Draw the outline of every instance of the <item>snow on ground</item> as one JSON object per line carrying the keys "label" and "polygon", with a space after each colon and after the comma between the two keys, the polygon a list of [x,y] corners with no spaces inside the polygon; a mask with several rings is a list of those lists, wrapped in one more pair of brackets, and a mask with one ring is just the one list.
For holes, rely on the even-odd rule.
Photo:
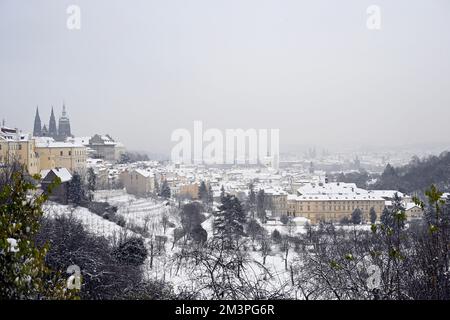
{"label": "snow on ground", "polygon": [[289,235],[305,234],[306,230],[305,226],[300,224],[296,224],[291,226],[286,225],[277,220],[273,221],[269,221],[265,224],[263,226],[267,231],[270,235],[275,229],[277,230],[283,235]]}
{"label": "snow on ground", "polygon": [[106,201],[110,204],[118,207],[117,214],[121,216],[125,219],[127,226],[131,227],[138,227],[143,228],[146,224],[151,234],[163,234],[163,228],[161,223],[161,219],[164,214],[171,216],[170,210],[170,206],[166,205],[166,201],[160,199],[146,198],[139,198],[133,195],[128,194],[123,190],[100,190],[95,192],[94,197],[95,201]]}
{"label": "snow on ground", "polygon": [[360,225],[338,225],[336,227],[335,225],[336,229],[341,229],[347,231],[351,231],[355,230],[362,231],[370,231],[371,229],[371,224],[362,224]]}
{"label": "snow on ground", "polygon": [[88,232],[90,232],[94,234],[103,236],[108,239],[112,240],[115,238],[117,239],[121,234],[136,235],[135,233],[130,231],[131,230],[126,230],[115,223],[101,217],[94,213],[90,212],[87,208],[81,207],[75,207],[64,205],[58,204],[53,202],[49,202],[44,205],[44,211],[45,215],[49,217],[53,217],[65,215],[67,216],[71,215],[77,219],[81,222]]}
{"label": "snow on ground", "polygon": [[94,200],[97,201],[104,201],[108,202],[112,205],[118,205],[132,201],[136,200],[136,197],[134,195],[128,194],[122,189],[115,189],[113,190],[96,190],[94,194]]}
{"label": "snow on ground", "polygon": [[[94,199],[98,201],[106,201],[118,208],[117,214],[125,218],[127,224],[124,228],[91,212],[87,208],[61,205],[51,202],[45,205],[44,209],[47,215],[51,216],[62,215],[72,215],[81,221],[88,231],[106,237],[112,241],[125,232],[129,235],[142,236],[128,229],[133,226],[142,227],[147,223],[149,234],[162,236],[166,236],[167,240],[162,251],[157,253],[154,237],[144,237],[149,255],[143,266],[144,272],[147,279],[157,279],[171,282],[176,290],[183,288],[190,288],[194,285],[190,277],[189,269],[182,266],[177,270],[177,263],[174,263],[174,256],[181,248],[177,246],[173,247],[173,228],[169,228],[164,234],[160,218],[165,214],[169,215],[169,220],[179,226],[179,221],[173,206],[167,206],[166,201],[150,198],[139,198],[128,194],[123,190],[101,190],[95,192]],[[265,265],[271,276],[266,281],[268,286],[279,287],[285,284],[290,285],[290,274],[285,268],[284,253],[280,250],[279,246],[274,244],[270,253],[266,258]],[[283,224],[279,221],[269,221],[264,227],[270,235],[276,229],[282,234],[303,234],[307,232],[302,220],[291,227]],[[262,264],[263,258],[260,251],[253,251],[250,245],[249,254],[252,261],[251,270],[259,270],[258,265]],[[208,238],[212,238],[212,218],[211,216],[201,224],[208,234]],[[297,256],[292,247],[288,256],[288,267]],[[153,239],[154,254],[151,268],[150,269],[151,259],[150,255],[151,245],[151,239]],[[361,230],[370,230],[370,225],[359,225],[354,228]],[[338,226],[344,229],[353,230],[354,226]],[[259,275],[251,275],[256,277]]]}
{"label": "snow on ground", "polygon": [[132,195],[128,194],[123,190],[100,190],[95,192],[94,199],[97,201],[106,201],[110,204],[118,207],[117,214],[121,216],[125,219],[127,227],[139,227],[143,228],[147,224],[149,234],[159,236],[164,236],[168,238],[161,253],[156,251],[156,245],[154,245],[154,254],[152,264],[152,268],[150,268],[151,260],[150,254],[151,250],[151,241],[150,237],[144,238],[149,255],[143,266],[146,278],[163,280],[172,282],[176,286],[183,286],[189,284],[188,275],[181,270],[176,271],[175,266],[172,262],[173,255],[178,251],[178,246],[172,250],[174,228],[168,228],[164,234],[161,218],[165,213],[169,218],[170,222],[175,223],[177,227],[179,219],[175,215],[173,206],[166,205],[167,201],[150,198],[139,198]]}

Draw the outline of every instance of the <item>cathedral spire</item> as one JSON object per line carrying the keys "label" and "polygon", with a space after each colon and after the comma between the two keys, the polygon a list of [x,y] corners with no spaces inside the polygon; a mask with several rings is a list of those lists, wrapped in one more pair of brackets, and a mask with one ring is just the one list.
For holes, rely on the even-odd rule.
{"label": "cathedral spire", "polygon": [[34,124],[34,126],[33,135],[38,137],[42,135],[41,122],[38,107],[37,105],[36,110]]}
{"label": "cathedral spire", "polygon": [[58,139],[62,141],[66,140],[66,138],[72,136],[71,134],[70,121],[67,115],[65,104],[64,100],[63,103],[62,115],[59,119],[59,124],[58,129],[59,127],[58,134]]}
{"label": "cathedral spire", "polygon": [[66,117],[66,109],[64,100],[63,99],[63,104],[62,117]]}
{"label": "cathedral spire", "polygon": [[58,132],[57,130],[55,117],[53,107],[52,105],[51,113],[48,130],[49,136],[55,138],[58,136]]}

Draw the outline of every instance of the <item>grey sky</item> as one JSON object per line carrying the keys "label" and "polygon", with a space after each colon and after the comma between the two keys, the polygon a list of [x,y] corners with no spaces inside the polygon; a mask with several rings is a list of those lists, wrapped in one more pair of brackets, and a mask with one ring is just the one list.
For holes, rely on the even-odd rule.
{"label": "grey sky", "polygon": [[[32,131],[35,106],[39,105],[42,120],[48,121],[52,104],[58,117],[64,98],[71,119],[72,129],[76,136],[107,132],[121,140],[130,148],[167,153],[171,148],[170,136],[172,130],[182,127],[192,130],[193,120],[202,120],[206,128],[280,128],[281,145],[310,144],[334,146],[345,145],[378,145],[407,143],[450,142],[450,1],[446,0],[310,0],[165,0],[151,1],[73,0],[69,1],[45,0],[36,1],[0,0],[0,117],[6,118],[8,125]],[[382,31],[371,31],[366,28],[366,8],[372,4],[380,5],[382,12]],[[74,3],[81,7],[81,31],[69,31],[66,27],[66,7]]]}

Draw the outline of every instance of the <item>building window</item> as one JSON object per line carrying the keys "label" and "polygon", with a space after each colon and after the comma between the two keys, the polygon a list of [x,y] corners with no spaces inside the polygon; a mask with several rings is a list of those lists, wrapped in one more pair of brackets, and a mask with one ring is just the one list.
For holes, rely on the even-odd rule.
{"label": "building window", "polygon": [[68,155],[71,156],[72,154],[72,152],[70,151],[68,151]]}
{"label": "building window", "polygon": [[60,151],[60,156],[63,156],[63,151]]}

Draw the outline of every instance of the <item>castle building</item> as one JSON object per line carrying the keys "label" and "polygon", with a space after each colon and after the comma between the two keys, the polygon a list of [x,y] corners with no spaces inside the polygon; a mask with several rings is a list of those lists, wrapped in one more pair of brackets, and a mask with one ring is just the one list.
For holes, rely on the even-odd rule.
{"label": "castle building", "polygon": [[341,183],[313,183],[305,184],[297,190],[297,195],[287,195],[287,215],[294,217],[303,217],[309,219],[314,225],[320,221],[339,221],[345,218],[350,218],[352,213],[356,209],[360,209],[363,214],[363,220],[369,220],[369,212],[372,207],[379,217],[385,206],[385,200],[381,194],[359,188],[353,183]]}
{"label": "castle building", "polygon": [[109,134],[103,135],[96,134],[90,138],[88,146],[93,153],[92,157],[114,162],[120,160],[121,154],[125,152],[125,149],[122,143],[115,141]]}
{"label": "castle building", "polygon": [[287,215],[295,217],[304,217],[310,220],[313,225],[321,221],[332,221],[336,222],[340,221],[345,217],[350,219],[352,213],[355,209],[359,209],[362,211],[364,220],[368,221],[370,209],[374,208],[378,216],[380,216],[385,206],[385,200],[380,198],[369,195],[313,195],[303,196],[289,195],[287,198]]}
{"label": "castle building", "polygon": [[5,164],[16,161],[23,165],[31,176],[40,172],[40,160],[36,150],[35,140],[29,135],[21,132],[17,129],[12,129],[1,125],[0,130],[0,167]]}
{"label": "castle building", "polygon": [[79,174],[85,173],[86,167],[87,152],[85,146],[76,143],[68,142],[59,142],[49,138],[36,138],[35,150],[40,160],[40,170],[48,170],[56,168],[65,168],[72,174],[76,172],[81,173]]}
{"label": "castle building", "polygon": [[38,108],[36,108],[36,112],[35,116],[34,125],[33,135],[36,137],[50,137],[58,141],[65,141],[67,137],[72,137],[71,130],[70,121],[67,115],[65,104],[63,104],[63,108],[61,117],[59,119],[58,125],[57,127],[56,119],[53,108],[51,109],[51,113],[48,128],[45,124],[42,126]]}

